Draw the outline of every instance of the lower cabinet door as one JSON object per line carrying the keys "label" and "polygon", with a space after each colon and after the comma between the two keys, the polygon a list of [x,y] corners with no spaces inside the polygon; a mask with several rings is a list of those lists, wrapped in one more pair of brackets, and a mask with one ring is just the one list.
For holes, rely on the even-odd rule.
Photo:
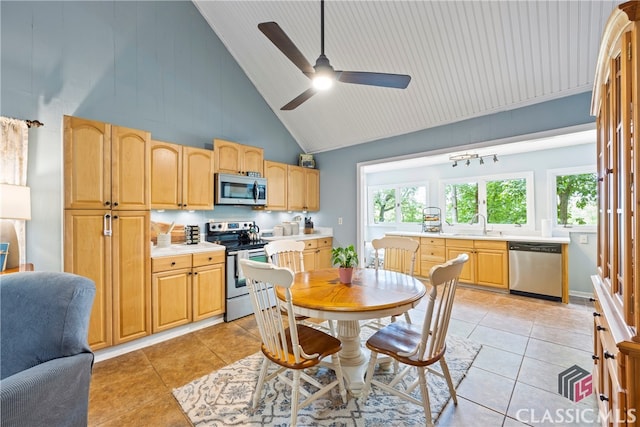
{"label": "lower cabinet door", "polygon": [[192,318],[192,307],[191,303],[192,299],[192,274],[191,269],[183,269],[181,270],[162,272],[153,274],[152,279],[152,297],[153,317],[152,315],[153,332],[155,333],[178,326],[190,323]]}
{"label": "lower cabinet door", "polygon": [[224,313],[224,277],[225,263],[199,267],[193,269],[193,321],[201,320],[216,315]]}

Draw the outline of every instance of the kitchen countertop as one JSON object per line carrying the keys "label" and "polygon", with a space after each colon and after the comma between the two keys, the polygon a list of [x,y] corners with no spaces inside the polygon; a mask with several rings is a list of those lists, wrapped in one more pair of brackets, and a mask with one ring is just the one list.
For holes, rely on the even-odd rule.
{"label": "kitchen countertop", "polygon": [[283,240],[295,240],[297,241],[315,239],[320,238],[333,237],[333,228],[329,227],[316,227],[313,234],[305,234],[301,233],[293,235],[283,236],[275,236],[269,235],[272,230],[265,230],[265,232],[261,234],[261,238],[268,241]]}
{"label": "kitchen countertop", "polygon": [[423,232],[399,231],[395,232],[386,232],[385,235],[400,236],[419,237],[474,240],[516,241],[521,242],[555,243],[566,244],[570,243],[570,237],[544,237],[537,235],[516,235],[500,234],[497,232],[488,231],[486,235],[460,232],[462,233],[446,233]]}
{"label": "kitchen countertop", "polygon": [[154,245],[151,249],[151,257],[158,257],[179,255],[204,252],[221,251],[225,251],[225,246],[208,242],[200,242],[200,243],[191,245],[183,244],[173,244],[166,248],[160,248]]}

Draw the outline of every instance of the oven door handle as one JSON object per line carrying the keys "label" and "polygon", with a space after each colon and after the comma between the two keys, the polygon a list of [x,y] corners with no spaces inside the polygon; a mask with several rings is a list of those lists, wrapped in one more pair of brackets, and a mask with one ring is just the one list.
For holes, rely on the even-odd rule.
{"label": "oven door handle", "polygon": [[257,203],[259,195],[258,182],[256,181],[254,181],[253,194],[254,202]]}

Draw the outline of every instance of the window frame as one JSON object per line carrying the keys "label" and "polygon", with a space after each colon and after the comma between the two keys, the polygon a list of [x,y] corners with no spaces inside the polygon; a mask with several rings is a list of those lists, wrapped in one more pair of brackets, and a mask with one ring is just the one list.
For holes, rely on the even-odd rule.
{"label": "window frame", "polygon": [[[425,187],[425,194],[424,207],[429,207],[429,183],[426,181],[412,181],[393,184],[379,184],[367,186],[367,197],[366,201],[367,205],[367,225],[371,227],[407,226],[408,225],[422,224],[422,221],[418,222],[406,222],[398,221],[398,218],[402,218],[401,209],[398,196],[398,192],[401,188],[408,187]],[[397,221],[384,223],[375,223],[374,219],[373,192],[380,190],[386,190],[389,189],[394,189],[396,193],[396,207],[395,212]]]}
{"label": "window frame", "polygon": [[[535,196],[534,171],[517,172],[500,174],[476,175],[465,177],[439,180],[439,203],[443,210],[442,214],[443,220],[443,224],[448,225],[445,221],[447,216],[446,205],[445,189],[447,185],[476,182],[478,186],[478,213],[487,218],[486,187],[487,182],[515,179],[524,179],[526,186],[526,193],[527,221],[523,224],[494,224],[486,223],[487,230],[496,231],[535,230]],[[455,223],[450,226],[463,230],[473,228],[477,228],[477,224],[459,223]]]}
{"label": "window frame", "polygon": [[[550,218],[552,222],[552,229],[560,233],[565,232],[591,232],[595,233],[597,230],[597,224],[587,225],[575,224],[568,227],[564,225],[558,224],[557,211],[556,176],[575,175],[590,173],[597,174],[596,165],[585,165],[583,166],[579,166],[563,168],[549,169],[547,171],[548,195],[550,201],[548,209],[548,218]],[[596,192],[597,190],[597,182],[596,184]]]}

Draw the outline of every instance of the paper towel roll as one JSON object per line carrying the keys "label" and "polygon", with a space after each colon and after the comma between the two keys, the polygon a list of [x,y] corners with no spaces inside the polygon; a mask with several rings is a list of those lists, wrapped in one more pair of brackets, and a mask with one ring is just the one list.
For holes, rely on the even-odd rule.
{"label": "paper towel roll", "polygon": [[541,222],[541,235],[544,237],[550,237],[552,236],[552,232],[551,221],[550,219],[542,219]]}

